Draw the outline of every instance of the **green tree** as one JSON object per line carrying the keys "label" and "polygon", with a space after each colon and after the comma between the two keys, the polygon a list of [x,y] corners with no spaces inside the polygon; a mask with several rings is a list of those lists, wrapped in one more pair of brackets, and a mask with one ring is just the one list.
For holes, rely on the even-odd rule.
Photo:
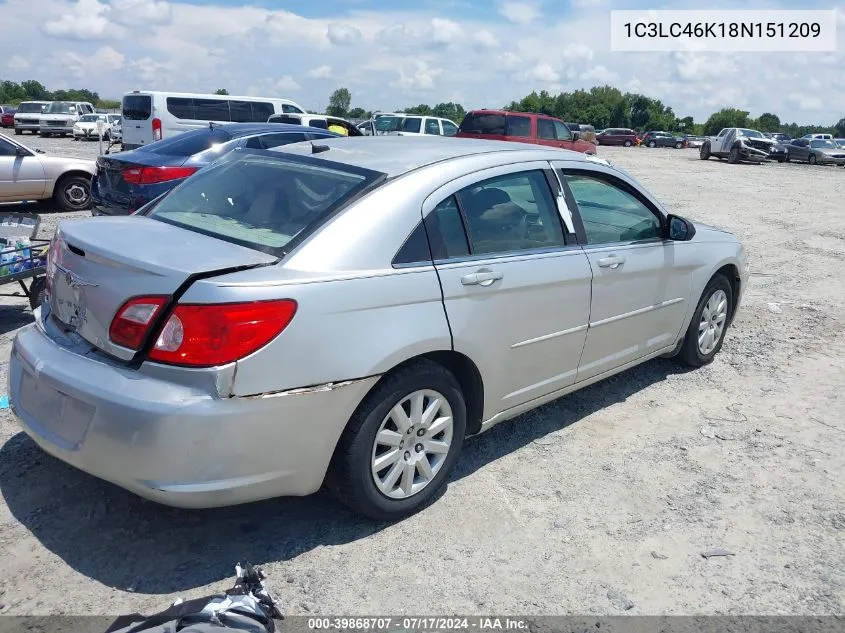
{"label": "green tree", "polygon": [[420,115],[421,116],[432,115],[432,108],[426,104],[420,104],[416,106],[409,107],[404,110],[405,113],[410,114]]}
{"label": "green tree", "polygon": [[220,88],[216,90],[214,94],[219,95],[229,95],[229,93],[227,89],[223,88]]}
{"label": "green tree", "polygon": [[835,133],[837,138],[845,138],[845,118],[841,118],[834,126]]}
{"label": "green tree", "polygon": [[108,99],[101,99],[93,105],[97,106],[96,107],[104,109],[121,109],[121,101]]}
{"label": "green tree", "polygon": [[712,114],[707,120],[704,125],[703,132],[705,135],[712,136],[718,134],[723,128],[738,127],[748,127],[749,123],[748,117],[749,112],[733,108],[724,108],[718,112]]}
{"label": "green tree", "polygon": [[35,80],[28,80],[21,83],[21,86],[26,94],[26,98],[30,100],[48,100],[52,99],[52,93],[45,88],[41,83]]}
{"label": "green tree", "polygon": [[762,132],[778,132],[781,128],[781,123],[779,117],[776,115],[768,112],[762,114],[756,121],[756,129]]}
{"label": "green tree", "polygon": [[351,93],[347,88],[341,87],[334,91],[330,97],[329,101],[329,105],[325,113],[332,116],[347,117],[351,102]]}
{"label": "green tree", "polygon": [[448,102],[446,103],[440,103],[434,106],[432,110],[434,116],[449,119],[458,124],[460,124],[466,114],[464,107],[460,103]]}
{"label": "green tree", "polygon": [[348,117],[352,119],[363,119],[368,118],[367,113],[362,107],[356,107],[351,109],[348,113]]}

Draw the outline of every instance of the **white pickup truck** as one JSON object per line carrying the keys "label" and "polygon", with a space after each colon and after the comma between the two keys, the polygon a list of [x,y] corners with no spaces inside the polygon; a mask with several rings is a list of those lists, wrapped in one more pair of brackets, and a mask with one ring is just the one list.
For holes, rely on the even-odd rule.
{"label": "white pickup truck", "polygon": [[742,160],[752,162],[762,162],[769,158],[771,149],[776,143],[772,139],[768,139],[759,131],[741,128],[723,128],[717,136],[707,137],[700,148],[700,158],[707,161],[712,155],[720,159],[727,158],[729,163],[736,163]]}

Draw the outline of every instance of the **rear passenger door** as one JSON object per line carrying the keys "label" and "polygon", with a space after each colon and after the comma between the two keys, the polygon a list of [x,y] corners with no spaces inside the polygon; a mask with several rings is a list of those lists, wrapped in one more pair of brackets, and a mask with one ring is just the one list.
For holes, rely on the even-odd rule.
{"label": "rear passenger door", "polygon": [[591,273],[589,263],[573,234],[564,230],[558,205],[558,182],[548,163],[539,161],[493,168],[460,178],[434,192],[425,202],[423,210],[435,267],[439,276],[455,350],[472,358],[484,376],[485,418],[569,385],[575,380],[589,318]]}

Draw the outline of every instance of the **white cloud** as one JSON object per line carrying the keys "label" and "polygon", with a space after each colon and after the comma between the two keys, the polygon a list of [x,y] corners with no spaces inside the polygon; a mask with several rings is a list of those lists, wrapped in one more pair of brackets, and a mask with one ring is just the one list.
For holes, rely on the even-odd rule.
{"label": "white cloud", "polygon": [[564,59],[569,61],[576,60],[591,60],[594,56],[594,51],[590,46],[580,43],[570,43],[565,48],[562,55]]}
{"label": "white cloud", "polygon": [[544,63],[539,63],[531,69],[527,75],[527,79],[550,83],[557,82],[561,76],[548,64]]}
{"label": "white cloud", "polygon": [[52,61],[62,67],[66,73],[79,80],[90,80],[108,73],[120,70],[124,67],[124,55],[110,46],[105,46],[98,49],[90,56],[84,56],[70,50],[60,50],[51,56]]}
{"label": "white cloud", "polygon": [[328,65],[323,65],[313,69],[308,72],[308,77],[313,78],[320,79],[324,79],[332,77],[332,67]]}
{"label": "white cloud", "polygon": [[172,19],[172,8],[169,2],[162,0],[110,0],[112,21],[127,26],[150,26],[169,23]]}
{"label": "white cloud", "polygon": [[513,0],[505,0],[499,4],[498,10],[501,15],[511,22],[522,25],[527,24],[535,20],[540,14],[538,7],[532,3]]}
{"label": "white cloud", "polygon": [[463,31],[458,23],[451,20],[439,18],[434,18],[431,20],[432,40],[436,43],[443,44],[447,44],[451,43],[459,38],[463,36]]}
{"label": "white cloud", "polygon": [[790,93],[787,98],[787,100],[795,104],[800,110],[804,111],[813,112],[822,110],[824,106],[824,102],[820,97],[803,93]]}
{"label": "white cloud", "polygon": [[592,81],[601,84],[611,84],[618,81],[619,77],[617,73],[609,70],[603,65],[597,65],[590,68],[581,74],[581,79]]}
{"label": "white cloud", "polygon": [[340,23],[329,23],[327,32],[329,40],[334,44],[339,45],[353,45],[358,43],[362,40],[362,35],[361,31],[354,27]]}
{"label": "white cloud", "polygon": [[296,81],[289,75],[285,75],[275,83],[275,88],[281,91],[297,91],[301,89],[300,84]]}
{"label": "white cloud", "polygon": [[609,4],[609,0],[570,0],[571,7],[578,9],[592,9],[604,7]]}
{"label": "white cloud", "polygon": [[724,53],[705,53],[677,52],[675,56],[678,74],[683,80],[698,81],[708,78],[717,78],[734,73],[736,69],[732,55]]}
{"label": "white cloud", "polygon": [[506,52],[499,56],[499,62],[502,68],[506,70],[518,70],[523,64],[523,60],[517,55],[511,52]]}
{"label": "white cloud", "polygon": [[10,57],[6,65],[6,66],[12,70],[24,70],[29,69],[30,65],[28,61],[19,55],[15,54]]}
{"label": "white cloud", "polygon": [[499,46],[499,41],[488,29],[482,29],[473,33],[473,40],[481,46],[491,48]]}
{"label": "white cloud", "polygon": [[399,77],[399,85],[409,91],[414,89],[426,91],[435,88],[435,79],[443,73],[442,69],[437,68],[433,68],[426,62],[422,60],[417,60],[413,65],[413,70],[409,73],[400,65],[398,69]]}
{"label": "white cloud", "polygon": [[46,22],[43,27],[45,33],[54,37],[85,40],[102,39],[119,35],[122,30],[112,24],[106,16],[110,10],[109,6],[96,0],[78,0],[69,13],[64,13],[56,20]]}

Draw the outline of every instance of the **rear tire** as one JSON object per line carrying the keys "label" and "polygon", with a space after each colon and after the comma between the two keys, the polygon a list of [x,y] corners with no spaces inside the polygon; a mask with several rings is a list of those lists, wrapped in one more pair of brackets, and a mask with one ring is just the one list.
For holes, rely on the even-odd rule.
{"label": "rear tire", "polygon": [[[677,358],[683,364],[693,367],[700,367],[710,363],[721,348],[727,331],[733,307],[733,292],[729,281],[723,274],[717,274],[710,281],[702,294],[686,333],[684,340]],[[715,336],[711,341],[705,340],[708,345],[702,345],[699,337],[709,331]],[[724,309],[720,309],[723,302],[719,300],[723,295]],[[709,303],[709,313],[704,315]]]}
{"label": "rear tire", "polygon": [[623,144],[624,147],[630,147],[632,146],[632,142],[629,140],[625,140]]}
{"label": "rear tire", "polygon": [[53,198],[56,204],[64,211],[79,211],[87,209],[91,203],[90,192],[91,179],[76,175],[62,177],[57,183],[54,192]]}
{"label": "rear tire", "polygon": [[[353,415],[340,438],[328,470],[326,481],[327,487],[338,500],[364,516],[381,521],[396,521],[424,508],[440,495],[458,458],[466,431],[466,406],[459,384],[453,374],[440,365],[427,360],[422,360],[390,374],[366,397]],[[389,421],[395,408],[404,404],[406,399],[423,391],[443,398],[451,411],[451,431],[449,442],[434,439],[447,436],[434,433],[429,440],[424,433],[428,427],[423,423],[402,434],[391,429]],[[388,481],[396,468],[400,472],[387,487],[402,487],[408,462],[421,454],[430,470],[437,469],[427,483],[423,469],[414,465],[410,466],[409,480],[422,488],[403,497],[389,497],[376,485],[376,477]],[[374,460],[393,453],[394,449],[376,452],[386,444],[375,439],[385,433],[404,443],[395,445],[396,461],[386,461],[382,470],[375,473]],[[438,454],[433,454],[433,467],[428,459],[429,451],[420,443],[432,441],[448,447],[437,465]],[[432,405],[433,400],[427,400],[426,408]],[[412,411],[410,424],[414,424]]]}
{"label": "rear tire", "polygon": [[682,149],[683,145],[681,142],[679,142],[675,144],[675,148],[678,149]]}
{"label": "rear tire", "polygon": [[655,141],[651,141],[646,145],[651,148],[655,148],[656,147],[656,143]]}
{"label": "rear tire", "polygon": [[702,145],[699,152],[701,160],[708,160],[711,155],[711,149],[710,144],[705,142]]}
{"label": "rear tire", "polygon": [[21,135],[23,134],[23,130],[17,129],[15,129],[15,135]]}
{"label": "rear tire", "polygon": [[815,155],[811,153],[808,157],[808,164],[813,165],[817,164],[817,159]]}

